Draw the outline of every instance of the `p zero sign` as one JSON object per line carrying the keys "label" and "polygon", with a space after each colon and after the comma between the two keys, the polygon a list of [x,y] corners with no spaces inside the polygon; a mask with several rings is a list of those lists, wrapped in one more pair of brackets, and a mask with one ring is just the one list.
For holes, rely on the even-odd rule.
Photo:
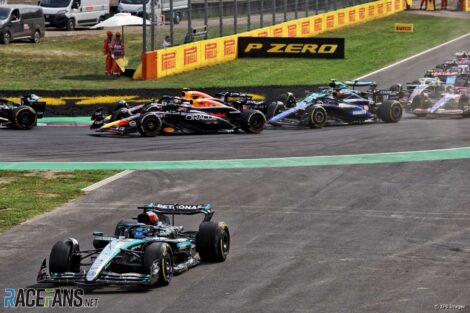
{"label": "p zero sign", "polygon": [[344,59],[345,49],[345,43],[344,38],[311,38],[271,37],[238,37],[238,58],[316,58],[339,59]]}

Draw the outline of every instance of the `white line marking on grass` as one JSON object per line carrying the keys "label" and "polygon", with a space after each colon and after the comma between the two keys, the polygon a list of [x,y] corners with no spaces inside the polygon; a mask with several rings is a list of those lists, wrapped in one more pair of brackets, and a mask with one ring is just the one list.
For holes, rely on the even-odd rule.
{"label": "white line marking on grass", "polygon": [[134,172],[133,170],[126,170],[119,173],[100,181],[87,187],[82,189],[83,192],[87,193],[93,191],[106,185],[114,181],[124,177]]}
{"label": "white line marking on grass", "polygon": [[367,78],[367,77],[378,73],[408,61],[427,53],[440,48],[444,46],[459,40],[468,36],[470,36],[470,32],[466,34],[461,36],[444,43],[424,51],[392,64],[377,70],[369,73],[363,76],[356,78],[356,80],[361,80]]}

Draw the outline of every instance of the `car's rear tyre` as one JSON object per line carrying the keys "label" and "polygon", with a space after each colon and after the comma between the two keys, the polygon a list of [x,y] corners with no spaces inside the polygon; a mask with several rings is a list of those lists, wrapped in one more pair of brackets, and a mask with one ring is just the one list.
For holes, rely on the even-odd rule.
{"label": "car's rear tyre", "polygon": [[136,220],[130,219],[125,219],[120,221],[119,221],[115,228],[115,232],[114,233],[115,237],[124,236],[124,233],[127,228],[129,228],[129,226],[136,225],[138,222]]}
{"label": "car's rear tyre", "polygon": [[147,112],[140,116],[137,123],[137,129],[140,134],[145,137],[154,137],[158,135],[161,129],[162,124],[161,120],[158,116],[151,112]]}
{"label": "car's rear tyre", "polygon": [[418,109],[424,109],[425,107],[425,100],[423,96],[421,95],[416,95],[413,99],[411,103],[411,107],[413,110]]}
{"label": "car's rear tyre", "polygon": [[323,107],[319,106],[311,106],[306,110],[307,120],[308,126],[312,128],[321,128],[326,124],[327,120],[327,112]]}
{"label": "car's rear tyre", "polygon": [[387,100],[383,102],[379,109],[378,115],[381,120],[387,123],[394,123],[398,122],[401,118],[403,114],[403,108],[399,101]]}
{"label": "car's rear tyre", "polygon": [[173,258],[172,250],[169,244],[161,242],[152,243],[145,248],[143,255],[143,270],[144,274],[150,274],[154,273],[158,265],[159,270],[158,273],[158,278],[156,282],[157,285],[165,286],[169,284],[173,276],[174,269]]}
{"label": "car's rear tyre", "polygon": [[230,235],[228,227],[224,222],[204,222],[200,224],[196,242],[196,247],[199,254],[202,260],[206,262],[223,262],[228,255],[230,248]]}
{"label": "car's rear tyre", "polygon": [[6,45],[10,44],[11,42],[11,33],[7,31],[7,32],[4,33],[1,38],[0,37],[2,43]]}
{"label": "car's rear tyre", "polygon": [[33,35],[31,39],[32,42],[36,44],[40,43],[41,37],[40,31],[38,30],[36,30]]}
{"label": "car's rear tyre", "polygon": [[[412,111],[416,110],[417,109],[425,109],[425,101],[424,96],[420,95],[416,95],[413,99],[411,103],[411,107]],[[415,113],[414,111],[414,114],[418,117],[424,117],[427,115],[424,113]]]}
{"label": "car's rear tyre", "polygon": [[257,110],[248,110],[244,112],[241,115],[240,119],[241,129],[247,133],[256,134],[260,133],[264,129],[266,122],[266,118],[263,113]]}
{"label": "car's rear tyre", "polygon": [[269,103],[266,113],[266,117],[268,120],[279,114],[287,109],[283,102],[274,102],[270,104]]}
{"label": "car's rear tyre", "polygon": [[75,246],[71,240],[66,240],[65,242],[61,241],[56,242],[52,248],[49,258],[49,269],[50,273],[78,272],[80,271],[80,257],[73,254],[79,251],[78,245]]}
{"label": "car's rear tyre", "polygon": [[32,108],[28,106],[19,106],[12,111],[12,119],[14,127],[18,129],[27,130],[32,129],[37,123],[37,116],[36,111]]}
{"label": "car's rear tyre", "polygon": [[102,249],[106,247],[109,243],[109,241],[107,240],[101,240],[96,238],[94,239],[93,240],[93,247],[96,249]]}

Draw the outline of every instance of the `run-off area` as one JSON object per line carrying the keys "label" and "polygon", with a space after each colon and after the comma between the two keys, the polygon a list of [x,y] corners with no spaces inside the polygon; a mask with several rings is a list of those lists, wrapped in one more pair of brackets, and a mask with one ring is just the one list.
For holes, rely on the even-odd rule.
{"label": "run-off area", "polygon": [[136,205],[155,201],[171,203],[212,203],[215,211],[213,220],[227,222],[231,228],[232,242],[230,255],[225,263],[204,264],[174,278],[169,286],[145,291],[110,289],[97,290],[93,295],[99,297],[99,312],[129,312],[137,309],[142,312],[345,312],[429,312],[442,303],[466,304],[470,296],[467,286],[470,275],[467,262],[470,249],[468,174],[470,163],[457,160],[414,163],[251,170],[134,172],[66,205],[62,208],[7,231],[0,239],[0,278],[3,286],[24,287],[33,285],[42,259],[47,256],[53,243],[71,236],[78,239],[83,250],[91,247],[92,231],[99,230],[110,233],[120,219],[136,216]]}

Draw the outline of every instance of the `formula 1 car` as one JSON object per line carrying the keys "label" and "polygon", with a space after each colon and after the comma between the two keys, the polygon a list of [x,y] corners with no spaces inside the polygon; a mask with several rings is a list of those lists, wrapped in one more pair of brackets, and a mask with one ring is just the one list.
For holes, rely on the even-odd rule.
{"label": "formula 1 car", "polygon": [[0,126],[12,127],[17,129],[28,130],[37,125],[37,119],[42,118],[44,115],[46,103],[37,101],[40,99],[37,95],[31,94],[21,97],[21,103],[12,102],[7,99],[0,99]]}
{"label": "formula 1 car", "polygon": [[404,95],[400,99],[400,101],[404,107],[406,112],[411,113],[416,108],[422,108],[424,99],[436,98],[434,99],[440,98],[440,95],[445,91],[445,87],[443,83],[437,78],[425,77],[407,84],[406,91]]}
{"label": "formula 1 car", "polygon": [[[318,92],[309,95],[300,101],[296,103],[294,107],[288,109],[284,103],[280,102],[273,102],[268,109],[268,113],[269,123],[275,126],[309,126],[313,128],[322,128],[327,122],[356,123],[361,123],[370,120],[375,120],[380,119],[385,122],[390,123],[398,122],[402,116],[403,109],[398,99],[401,94],[401,86],[397,85],[393,86],[388,90],[377,90],[374,82],[361,82],[357,81],[344,83],[332,81],[329,87],[321,87]],[[351,89],[346,86],[360,87],[369,86],[368,90],[364,92],[359,91],[355,89]]]}
{"label": "formula 1 car", "polygon": [[[148,286],[169,284],[174,274],[179,274],[203,262],[223,262],[227,258],[230,248],[230,235],[228,227],[224,222],[211,222],[213,213],[209,204],[195,205],[167,204],[151,204],[137,208],[144,211],[134,220],[122,220],[117,224],[114,235],[106,236],[101,232],[94,232],[93,249],[89,250],[81,250],[78,241],[72,238],[55,243],[50,253],[49,260],[49,270],[47,266],[47,259],[43,260],[37,279],[38,283],[68,284],[73,283],[88,285],[137,285]],[[194,215],[203,213],[204,217],[197,231],[186,230],[181,226],[174,226],[174,215]],[[173,216],[171,224],[169,215]]]}
{"label": "formula 1 car", "polygon": [[264,129],[266,122],[266,118],[260,111],[254,110],[240,111],[232,107],[224,105],[213,100],[209,106],[205,100],[203,105],[194,107],[199,100],[193,100],[189,103],[177,98],[167,98],[164,103],[151,103],[130,108],[125,106],[114,112],[111,117],[106,117],[101,110],[97,110],[92,117],[93,123],[90,129],[95,129],[97,133],[101,133],[105,132],[123,135],[139,132],[142,136],[153,137],[163,133],[171,134],[176,132],[183,133],[204,133],[233,132],[241,130],[247,133],[259,133]]}
{"label": "formula 1 car", "polygon": [[463,117],[470,117],[470,89],[464,89],[454,90],[448,87],[447,91],[433,96],[427,93],[423,93],[414,97],[412,104],[409,108],[409,112],[418,117],[446,116]]}

